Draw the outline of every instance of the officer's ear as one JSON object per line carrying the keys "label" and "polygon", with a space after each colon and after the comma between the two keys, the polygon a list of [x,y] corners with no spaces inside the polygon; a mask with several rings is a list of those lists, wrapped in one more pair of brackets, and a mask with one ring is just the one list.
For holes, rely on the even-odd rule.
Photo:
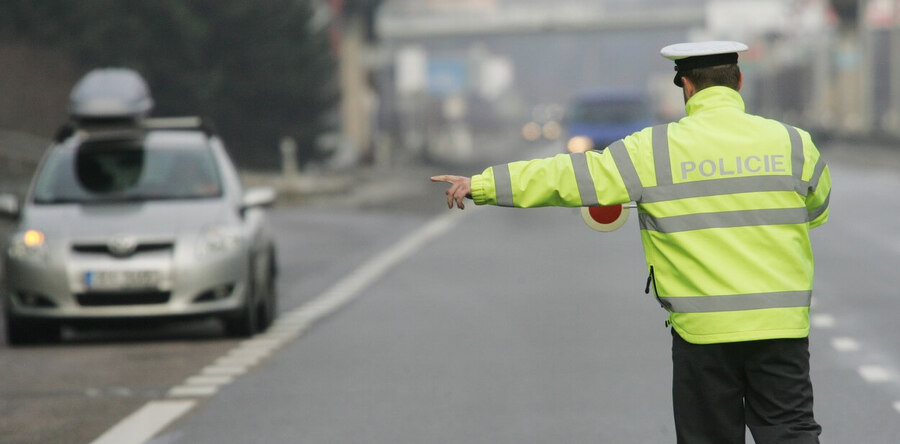
{"label": "officer's ear", "polygon": [[696,88],[692,81],[688,77],[682,76],[682,86],[684,98],[686,103],[696,92]]}
{"label": "officer's ear", "polygon": [[737,87],[737,91],[739,91],[741,90],[744,76],[742,72],[740,74],[739,81]]}

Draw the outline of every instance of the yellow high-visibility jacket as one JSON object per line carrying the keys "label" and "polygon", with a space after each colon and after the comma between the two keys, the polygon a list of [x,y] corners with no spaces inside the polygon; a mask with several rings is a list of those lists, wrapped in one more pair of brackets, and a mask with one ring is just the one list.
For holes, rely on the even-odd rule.
{"label": "yellow high-visibility jacket", "polygon": [[745,113],[744,104],[739,92],[718,85],[698,91],[686,104],[687,116],[678,122],[646,128],[610,145],[607,149],[494,166],[471,178],[474,203],[516,207],[613,205],[633,201],[637,203],[643,245],[649,273],[648,286],[653,288],[661,305],[670,312],[668,321],[685,340],[697,344],[808,337],[814,265],[808,230],[827,221],[831,182],[829,171],[807,132],[779,122]]}

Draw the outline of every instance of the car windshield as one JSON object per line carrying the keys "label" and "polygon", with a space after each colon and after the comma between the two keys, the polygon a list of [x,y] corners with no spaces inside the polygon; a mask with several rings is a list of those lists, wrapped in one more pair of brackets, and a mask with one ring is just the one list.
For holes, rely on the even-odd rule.
{"label": "car windshield", "polygon": [[214,158],[209,150],[192,147],[162,147],[146,149],[136,142],[117,141],[86,144],[74,149],[53,150],[47,158],[37,179],[34,192],[34,202],[38,204],[67,203],[93,203],[171,199],[193,199],[221,197],[222,189]]}
{"label": "car windshield", "polygon": [[608,124],[625,123],[647,120],[648,116],[648,106],[644,101],[633,99],[610,99],[606,100],[600,100],[582,101],[575,104],[572,109],[569,120],[572,122]]}

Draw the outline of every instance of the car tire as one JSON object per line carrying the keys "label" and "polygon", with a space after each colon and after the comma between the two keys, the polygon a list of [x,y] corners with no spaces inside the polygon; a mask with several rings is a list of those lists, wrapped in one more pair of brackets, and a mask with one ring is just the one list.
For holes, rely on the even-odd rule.
{"label": "car tire", "polygon": [[243,305],[238,311],[231,315],[227,316],[222,319],[226,336],[231,337],[245,338],[251,336],[257,332],[258,324],[258,319],[256,307],[252,300],[252,296],[248,294]]}
{"label": "car tire", "polygon": [[58,343],[61,338],[61,327],[58,323],[51,321],[24,320],[7,314],[5,321],[6,325],[6,340],[8,345],[13,346]]}
{"label": "car tire", "polygon": [[259,302],[260,300],[258,326],[260,331],[265,331],[273,322],[277,315],[277,300],[276,283],[277,271],[274,263],[275,258],[273,253],[270,253],[269,261],[267,266],[268,270],[266,277],[263,283],[259,288]]}

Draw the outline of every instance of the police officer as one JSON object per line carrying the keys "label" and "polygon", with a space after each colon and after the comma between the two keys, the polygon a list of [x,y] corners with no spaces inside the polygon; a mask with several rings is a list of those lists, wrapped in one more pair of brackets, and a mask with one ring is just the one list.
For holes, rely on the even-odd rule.
{"label": "police officer", "polygon": [[814,266],[808,230],[827,221],[831,183],[829,170],[807,132],[779,122],[746,113],[740,91],[743,78],[737,63],[739,53],[749,49],[743,43],[717,41],[669,45],[660,54],[676,63],[674,83],[683,89],[687,116],[677,122],[646,128],[598,150],[494,166],[473,177],[435,176],[431,180],[451,184],[446,191],[448,207],[464,208],[464,197],[481,204],[516,207],[613,205],[633,201],[638,205],[641,234],[648,270],[647,288],[667,312],[672,338],[674,416],[678,443],[743,443],[747,426],[757,443],[817,443],[821,428],[814,419],[812,387],[809,375],[808,332]]}

